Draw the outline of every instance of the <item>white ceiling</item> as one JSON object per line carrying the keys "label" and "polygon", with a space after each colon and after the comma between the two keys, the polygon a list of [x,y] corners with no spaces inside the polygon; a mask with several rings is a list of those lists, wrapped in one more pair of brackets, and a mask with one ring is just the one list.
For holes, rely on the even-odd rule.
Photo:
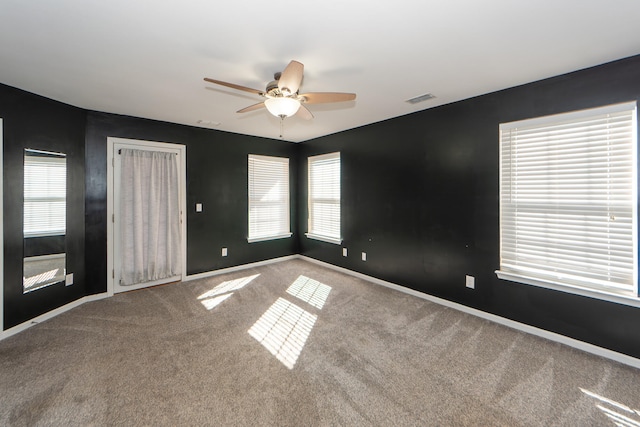
{"label": "white ceiling", "polygon": [[[306,66],[301,92],[333,91],[357,93],[356,101],[308,106],[316,117],[309,122],[293,116],[284,121],[284,140],[298,142],[629,56],[640,54],[640,0],[528,0],[439,0],[365,0],[311,2],[300,0],[245,1],[183,0],[1,0],[0,5],[0,82],[83,108],[278,139],[281,123],[265,110],[236,115],[237,110],[262,100],[256,95],[205,83],[204,76],[263,90],[266,84],[294,58]],[[404,100],[426,93],[433,93],[437,98],[413,106]],[[220,125],[200,125],[199,120],[216,122]]]}

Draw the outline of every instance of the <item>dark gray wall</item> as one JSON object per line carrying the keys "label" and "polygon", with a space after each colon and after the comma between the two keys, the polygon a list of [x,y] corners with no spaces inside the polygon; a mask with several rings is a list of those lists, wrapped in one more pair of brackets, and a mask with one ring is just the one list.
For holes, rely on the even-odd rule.
{"label": "dark gray wall", "polygon": [[[0,85],[0,115],[4,120],[4,170],[5,328],[9,327],[83,296],[106,291],[106,140],[108,136],[179,143],[187,146],[188,214],[188,274],[192,274],[295,253],[299,253],[479,309],[640,358],[640,309],[500,280],[493,273],[499,266],[498,227],[498,123],[640,99],[640,56],[313,140],[299,145],[136,118],[86,111]],[[54,286],[22,296],[22,151],[26,147],[66,152],[69,160],[70,189],[67,249],[69,271],[74,272],[74,286]],[[247,155],[251,153],[292,157],[292,239],[247,244]],[[344,243],[351,253],[344,259],[338,246],[306,239],[306,156],[333,151],[342,152],[342,223]],[[464,288],[464,274],[476,275],[476,291]],[[196,202],[204,203],[204,213],[196,214],[193,208]],[[220,257],[220,247],[229,247],[229,258]],[[360,251],[367,252],[368,262],[360,261]]]}
{"label": "dark gray wall", "polygon": [[[6,329],[85,296],[106,291],[107,222],[106,207],[107,136],[184,144],[187,148],[187,273],[192,274],[298,253],[297,238],[251,243],[247,243],[247,154],[273,155],[291,158],[291,205],[292,231],[296,230],[295,198],[297,179],[296,145],[290,143],[117,115],[87,111],[0,84],[0,116],[3,120],[4,136],[4,309],[4,325]],[[24,247],[22,238],[23,198],[23,152],[25,147],[66,153],[68,161],[67,234],[65,241],[67,256],[67,272],[74,272],[74,285],[67,287],[57,284],[26,294],[22,294],[22,260]],[[204,203],[204,213],[195,213],[195,202]],[[228,248],[230,256],[222,258],[219,249],[224,246]]]}
{"label": "dark gray wall", "polygon": [[[297,171],[295,159],[296,145],[285,142],[124,116],[89,111],[87,121],[86,154],[86,233],[88,294],[106,292],[107,226],[107,189],[106,184],[107,150],[107,137],[115,137],[185,144],[187,156],[187,274],[193,274],[298,253],[296,237],[248,244],[246,239],[248,230],[247,219],[248,201],[248,154],[272,155],[291,158],[290,182],[292,231],[296,228],[296,214],[294,199],[296,193]],[[203,203],[203,213],[195,213],[195,203]],[[229,256],[221,257],[221,247],[228,247]]]}
{"label": "dark gray wall", "polygon": [[[499,123],[640,99],[640,55],[628,59],[455,103],[306,142],[300,146],[298,207],[300,230],[299,234],[301,254],[488,312],[640,358],[640,309],[556,291],[499,280],[493,272],[499,268]],[[342,247],[305,238],[307,211],[307,156],[340,150],[342,163]],[[465,274],[476,276],[476,290],[465,289]],[[349,248],[349,257],[341,257],[341,247]],[[367,252],[367,262],[360,261],[361,251]]]}
{"label": "dark gray wall", "polygon": [[[85,295],[84,222],[84,141],[86,114],[83,110],[0,84],[0,116],[3,120],[4,144],[3,186],[4,214],[4,328],[9,328],[81,297]],[[25,148],[67,153],[67,222],[65,242],[67,272],[74,273],[74,285],[67,287],[62,284],[57,284],[23,295],[22,265],[23,251],[22,225],[23,221],[23,179],[24,167],[23,156]]]}
{"label": "dark gray wall", "polygon": [[32,237],[24,238],[23,255],[25,257],[29,257],[61,253],[65,252],[66,240],[66,235],[58,235],[56,236]]}

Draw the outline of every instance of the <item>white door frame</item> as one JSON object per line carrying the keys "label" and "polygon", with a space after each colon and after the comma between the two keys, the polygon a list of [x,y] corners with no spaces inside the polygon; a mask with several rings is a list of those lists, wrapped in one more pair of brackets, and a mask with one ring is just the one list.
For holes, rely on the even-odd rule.
{"label": "white door frame", "polygon": [[[112,137],[108,137],[107,140],[107,292],[108,296],[113,296],[115,289],[114,271],[116,256],[120,255],[115,253],[115,238],[114,234],[115,202],[114,198],[115,178],[114,174],[115,156],[115,145],[118,144],[134,145],[140,149],[164,149],[179,152],[179,162],[178,166],[179,188],[180,219],[182,264],[181,280],[185,281],[186,275],[186,221],[185,217],[186,209],[186,145],[168,143]],[[134,285],[130,290],[137,289]]]}

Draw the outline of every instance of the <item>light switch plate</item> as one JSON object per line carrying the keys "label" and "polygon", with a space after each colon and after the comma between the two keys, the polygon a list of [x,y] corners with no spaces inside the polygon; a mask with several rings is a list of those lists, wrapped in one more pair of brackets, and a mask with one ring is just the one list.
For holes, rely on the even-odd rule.
{"label": "light switch plate", "polygon": [[195,208],[196,212],[201,212],[203,211],[203,207],[202,203],[196,203]]}
{"label": "light switch plate", "polygon": [[228,254],[228,249],[225,247],[223,247],[221,253],[223,257],[226,257]]}
{"label": "light switch plate", "polygon": [[342,253],[343,257],[347,257],[347,248],[342,248]]}
{"label": "light switch plate", "polygon": [[361,256],[362,261],[366,261],[367,259],[367,255],[364,251],[363,253],[362,251]]}
{"label": "light switch plate", "polygon": [[68,273],[70,274],[66,274],[65,281],[65,286],[69,286],[73,284],[73,273]]}

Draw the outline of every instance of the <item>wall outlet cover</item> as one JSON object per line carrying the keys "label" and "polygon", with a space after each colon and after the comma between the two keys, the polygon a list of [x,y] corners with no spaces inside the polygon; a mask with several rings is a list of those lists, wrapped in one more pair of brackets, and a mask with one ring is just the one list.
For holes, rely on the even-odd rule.
{"label": "wall outlet cover", "polygon": [[347,248],[342,248],[342,255],[343,257],[347,257]]}
{"label": "wall outlet cover", "polygon": [[367,259],[367,254],[364,252],[363,251],[361,255],[362,261],[366,261]]}
{"label": "wall outlet cover", "polygon": [[223,257],[226,257],[228,254],[228,249],[225,247],[224,249],[223,247],[221,253]]}
{"label": "wall outlet cover", "polygon": [[475,277],[473,276],[466,275],[465,283],[466,287],[471,289],[475,289]]}
{"label": "wall outlet cover", "polygon": [[73,284],[73,273],[68,273],[70,274],[66,274],[65,281],[65,286],[69,286]]}

